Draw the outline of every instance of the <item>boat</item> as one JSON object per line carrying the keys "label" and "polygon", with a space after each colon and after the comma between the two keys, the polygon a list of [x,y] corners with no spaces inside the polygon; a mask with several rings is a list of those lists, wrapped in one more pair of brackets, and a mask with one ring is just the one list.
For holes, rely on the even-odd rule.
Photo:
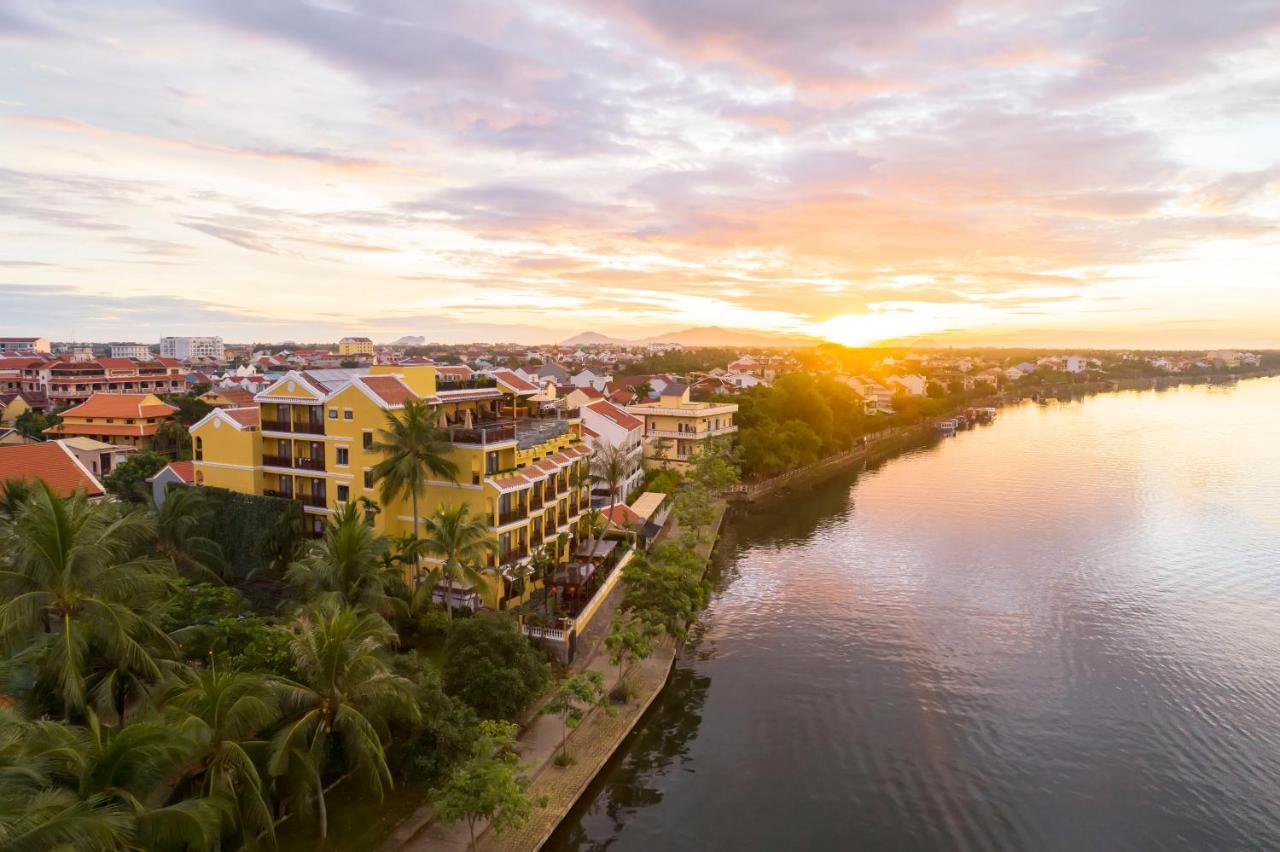
{"label": "boat", "polygon": [[939,433],[945,436],[952,436],[956,433],[957,427],[957,423],[955,419],[942,420],[936,424],[936,428]]}

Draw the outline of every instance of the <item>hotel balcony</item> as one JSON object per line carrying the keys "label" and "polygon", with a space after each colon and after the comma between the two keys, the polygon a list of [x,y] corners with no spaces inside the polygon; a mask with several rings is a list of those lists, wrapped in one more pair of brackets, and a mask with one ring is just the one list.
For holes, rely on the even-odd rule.
{"label": "hotel balcony", "polygon": [[267,466],[325,472],[325,462],[323,458],[295,457],[272,455],[263,455],[263,465]]}
{"label": "hotel balcony", "polygon": [[323,421],[317,422],[278,420],[262,418],[261,427],[263,431],[282,432],[296,434],[325,435]]}
{"label": "hotel balcony", "polygon": [[528,518],[528,512],[527,507],[518,507],[508,510],[499,512],[497,518],[497,525],[502,526],[524,520]]}
{"label": "hotel balcony", "polygon": [[515,441],[519,449],[528,449],[570,433],[570,424],[577,421],[573,418],[547,417],[525,417],[513,420],[509,418],[500,420],[482,420],[470,426],[448,425],[449,442],[456,444],[478,446]]}
{"label": "hotel balcony", "polygon": [[315,508],[326,508],[326,498],[321,496],[284,492],[271,489],[264,489],[263,496],[275,497],[293,500],[300,503],[305,506]]}
{"label": "hotel balcony", "polygon": [[529,550],[527,544],[511,549],[502,553],[499,560],[499,564],[509,564],[525,558],[529,555]]}
{"label": "hotel balcony", "polygon": [[689,440],[697,440],[731,434],[737,432],[737,425],[711,429],[707,429],[699,431],[690,431],[651,429],[645,433],[645,437],[652,438],[665,438]]}

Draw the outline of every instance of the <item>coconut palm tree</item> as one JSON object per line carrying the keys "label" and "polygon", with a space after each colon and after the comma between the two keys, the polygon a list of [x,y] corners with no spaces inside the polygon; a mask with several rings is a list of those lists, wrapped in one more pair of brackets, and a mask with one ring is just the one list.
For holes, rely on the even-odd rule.
{"label": "coconut palm tree", "polygon": [[154,524],[142,510],[122,510],[107,502],[91,503],[82,495],[64,499],[40,481],[11,524],[9,543],[0,559],[0,644],[8,654],[21,654],[36,662],[47,681],[62,695],[65,719],[86,706],[86,679],[95,655],[153,682],[161,675],[156,653],[172,656],[176,648],[152,618],[152,607],[170,586],[171,566],[163,561],[136,557],[154,535]]}
{"label": "coconut palm tree", "polygon": [[[612,520],[617,503],[617,494],[627,479],[628,453],[619,445],[600,443],[595,449],[591,458],[589,478],[594,482],[606,485],[609,491],[609,510],[604,528],[607,532],[608,522]],[[600,537],[593,544],[591,557],[594,562]]]}
{"label": "coconut palm tree", "polygon": [[266,677],[256,672],[238,672],[215,664],[204,670],[186,668],[168,685],[159,703],[176,718],[180,727],[197,749],[198,759],[188,771],[186,781],[178,787],[185,792],[224,802],[234,817],[227,828],[247,834],[266,834],[274,838],[272,814],[263,782],[251,753],[265,747],[267,741],[258,739],[280,716],[276,691]]}
{"label": "coconut palm tree", "polygon": [[207,492],[199,488],[187,487],[176,487],[170,489],[163,504],[155,509],[156,535],[155,548],[160,557],[169,561],[176,573],[194,581],[221,583],[226,565],[221,548],[208,534],[212,521],[213,508],[209,501]]}
{"label": "coconut palm tree", "polygon": [[315,801],[321,836],[327,836],[327,814],[322,779],[334,754],[340,753],[347,767],[358,772],[378,795],[393,784],[382,743],[389,737],[388,720],[397,717],[417,720],[419,714],[411,682],[392,673],[387,660],[387,649],[397,638],[391,627],[374,613],[325,603],[302,614],[297,621],[291,649],[300,676],[298,681],[279,681],[279,698],[287,721],[272,740],[269,770],[276,777],[303,772],[311,776],[308,792]]}
{"label": "coconut palm tree", "polygon": [[449,457],[451,446],[440,424],[442,413],[440,408],[419,400],[407,400],[399,413],[390,410],[386,411],[386,427],[378,432],[372,448],[386,457],[371,470],[374,481],[380,483],[380,499],[383,505],[390,506],[397,497],[409,496],[412,502],[413,534],[418,535],[420,520],[418,501],[431,476],[457,483],[458,467]]}
{"label": "coconut palm tree", "polygon": [[432,572],[433,580],[445,582],[446,588],[446,603],[448,618],[452,618],[452,590],[456,581],[463,580],[482,589],[487,585],[480,569],[489,554],[496,550],[496,543],[490,536],[485,522],[479,518],[472,518],[468,504],[459,504],[451,507],[442,507],[423,521],[423,530],[419,542],[421,552],[439,559],[439,564]]}
{"label": "coconut palm tree", "polygon": [[360,508],[354,503],[347,503],[328,524],[322,539],[310,545],[302,559],[290,565],[286,572],[286,579],[307,601],[329,595],[346,606],[362,606],[389,618],[402,602],[392,595],[403,582],[397,569],[389,565],[387,558],[390,548],[390,540],[376,532],[367,524]]}

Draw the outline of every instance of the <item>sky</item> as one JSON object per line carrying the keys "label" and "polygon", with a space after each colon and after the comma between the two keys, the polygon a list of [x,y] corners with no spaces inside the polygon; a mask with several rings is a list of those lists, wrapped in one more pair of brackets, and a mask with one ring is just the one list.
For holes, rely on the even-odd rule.
{"label": "sky", "polygon": [[1280,1],[1270,0],[791,0],[759,3],[736,0],[175,0],[171,1],[3,0],[0,4],[0,332],[71,340],[155,340],[167,334],[218,334],[231,341],[326,340],[361,333],[385,342],[410,333],[441,341],[551,342],[588,329],[630,339],[705,324],[820,337],[856,346],[905,337],[957,344],[1174,348],[1280,346]]}

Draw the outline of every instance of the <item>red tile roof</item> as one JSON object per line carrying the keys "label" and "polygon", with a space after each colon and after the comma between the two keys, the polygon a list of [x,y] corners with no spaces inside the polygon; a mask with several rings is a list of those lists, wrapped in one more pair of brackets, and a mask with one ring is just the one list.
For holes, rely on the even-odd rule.
{"label": "red tile roof", "polygon": [[53,436],[76,436],[97,437],[120,436],[147,437],[157,434],[160,424],[141,424],[65,423],[44,430],[45,434]]}
{"label": "red tile roof", "polygon": [[177,412],[177,408],[162,402],[147,404],[143,404],[151,395],[141,394],[95,393],[87,401],[64,412],[63,417],[81,417],[134,418],[165,417]]}
{"label": "red tile roof", "polygon": [[624,389],[620,389],[610,393],[609,400],[617,404],[625,405],[633,403],[637,399],[637,395],[633,392]]}
{"label": "red tile roof", "polygon": [[166,466],[165,470],[171,470],[184,482],[189,484],[195,482],[194,465],[192,461],[188,460],[184,461],[175,461]]}
{"label": "red tile roof", "polygon": [[399,406],[411,399],[418,399],[418,395],[398,378],[393,376],[364,376],[359,380],[384,403],[390,406]]}
{"label": "red tile roof", "polygon": [[253,392],[240,387],[230,387],[228,388],[221,388],[210,391],[209,394],[218,396],[226,400],[231,403],[231,407],[250,407],[254,405],[255,396]]}
{"label": "red tile roof", "polygon": [[492,374],[498,382],[510,388],[518,393],[531,392],[535,392],[539,390],[537,386],[521,378],[513,372],[509,370],[497,370]]}
{"label": "red tile roof", "polygon": [[643,526],[645,519],[628,506],[619,504],[611,508],[603,509],[601,513],[613,524],[618,527],[630,526],[635,527]]}
{"label": "red tile roof", "polygon": [[222,413],[230,417],[242,426],[260,426],[260,409],[255,406],[250,407],[234,408],[222,409]]}
{"label": "red tile roof", "polygon": [[591,386],[576,388],[576,391],[583,394],[589,399],[604,399],[604,394],[603,393]]}
{"label": "red tile roof", "polygon": [[136,370],[139,365],[131,359],[125,358],[114,358],[104,357],[96,359],[97,363],[105,369],[112,370]]}
{"label": "red tile roof", "polygon": [[588,404],[584,407],[612,421],[621,427],[629,431],[642,429],[644,425],[641,420],[627,413],[609,401],[602,400]]}
{"label": "red tile roof", "polygon": [[58,494],[68,496],[82,488],[89,496],[97,496],[105,493],[102,485],[63,445],[55,441],[50,442],[5,446],[0,446],[0,484],[9,479],[17,479],[29,482],[42,479]]}

